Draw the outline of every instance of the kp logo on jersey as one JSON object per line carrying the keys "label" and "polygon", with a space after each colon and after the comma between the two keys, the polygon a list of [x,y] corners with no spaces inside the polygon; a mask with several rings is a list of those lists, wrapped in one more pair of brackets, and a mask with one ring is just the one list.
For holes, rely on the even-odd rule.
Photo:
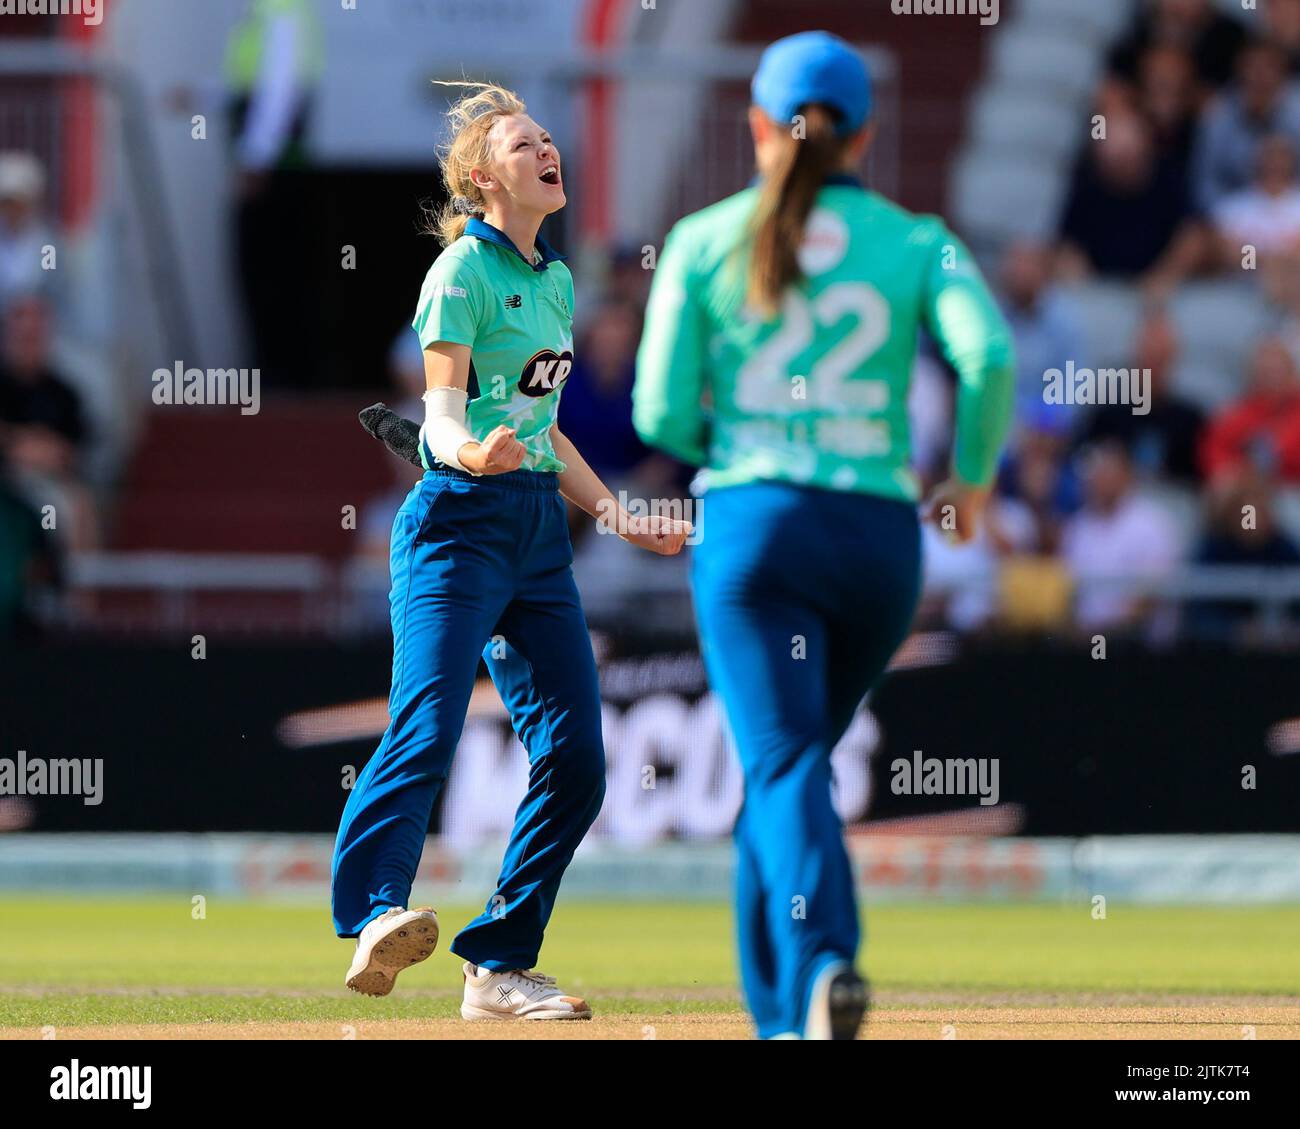
{"label": "kp logo on jersey", "polygon": [[569,376],[573,362],[573,353],[568,350],[558,354],[554,350],[546,349],[534,354],[523,367],[519,382],[520,391],[524,394],[533,397],[541,397],[558,389]]}

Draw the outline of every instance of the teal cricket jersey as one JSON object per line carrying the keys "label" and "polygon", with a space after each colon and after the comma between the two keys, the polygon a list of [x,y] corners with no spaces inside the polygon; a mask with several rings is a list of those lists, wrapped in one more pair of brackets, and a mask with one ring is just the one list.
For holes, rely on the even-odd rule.
{"label": "teal cricket jersey", "polygon": [[919,326],[928,328],[959,376],[954,471],[970,484],[990,483],[1010,417],[1013,383],[1011,334],[969,252],[938,217],[914,215],[862,187],[853,176],[835,176],[820,190],[799,254],[805,278],[788,290],[778,317],[757,317],[745,303],[749,248],[747,228],[760,192],[755,186],[681,220],[670,233],[657,266],[637,366],[632,420],[644,441],[704,469],[703,485],[714,487],[774,479],[915,502],[920,492],[911,464],[907,401]]}
{"label": "teal cricket jersey", "polygon": [[[514,427],[526,453],[521,469],[562,472],[566,467],[555,455],[550,431],[556,422],[561,389],[573,366],[573,279],[561,256],[538,237],[538,262],[528,263],[505,234],[478,218],[470,219],[464,235],[444,250],[426,275],[413,324],[423,349],[439,341],[471,347],[471,377],[465,426],[480,441],[500,425]],[[427,470],[437,462],[422,438],[421,457]]]}

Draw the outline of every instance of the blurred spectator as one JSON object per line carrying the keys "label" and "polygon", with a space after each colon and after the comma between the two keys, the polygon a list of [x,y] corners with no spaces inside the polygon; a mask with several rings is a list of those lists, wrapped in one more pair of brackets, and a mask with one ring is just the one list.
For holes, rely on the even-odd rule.
{"label": "blurred spectator", "polygon": [[1291,139],[1293,145],[1300,145],[1300,87],[1288,80],[1286,54],[1277,46],[1264,41],[1254,41],[1241,53],[1238,81],[1211,106],[1202,120],[1194,157],[1195,198],[1198,208],[1211,213],[1227,195],[1248,188],[1258,168],[1257,152],[1264,139],[1280,134]]}
{"label": "blurred spectator", "polygon": [[[1300,565],[1300,551],[1278,528],[1274,513],[1274,484],[1267,476],[1248,470],[1239,474],[1225,475],[1210,491],[1207,499],[1210,516],[1209,528],[1194,557],[1199,564],[1280,567]],[[1223,639],[1234,636],[1254,621],[1257,605],[1253,600],[1207,600],[1194,601],[1188,608],[1189,625],[1195,633],[1203,637]]]}
{"label": "blurred spectator", "polygon": [[622,298],[606,297],[599,305],[579,336],[572,370],[564,386],[560,407],[560,427],[595,471],[611,485],[634,479],[646,485],[668,483],[676,466],[641,443],[631,423],[631,392],[642,321],[641,308]]}
{"label": "blurred spectator", "polygon": [[[392,528],[397,511],[422,472],[419,468],[385,452],[381,455],[392,474],[391,486],[383,492],[369,498],[361,509],[357,529],[358,537],[351,577],[361,594],[357,604],[368,624],[379,625],[388,622],[389,554]],[[394,340],[388,356],[390,377],[395,393],[389,402],[394,411],[410,420],[424,422],[424,406],[421,398],[426,387],[422,350],[416,333],[408,326],[402,326]]]}
{"label": "blurred spectator", "polygon": [[234,28],[227,47],[225,67],[235,179],[238,274],[258,365],[269,379],[305,385],[312,380],[311,333],[314,281],[303,265],[313,261],[312,233],[303,208],[305,189],[295,174],[307,167],[306,141],[315,89],[324,65],[317,16],[308,0],[248,0],[246,17]]}
{"label": "blurred spectator", "polygon": [[1282,260],[1277,265],[1276,277],[1270,280],[1268,295],[1276,302],[1277,324],[1277,336],[1284,342],[1296,363],[1300,366],[1300,258],[1289,260]]}
{"label": "blurred spectator", "polygon": [[1088,446],[1114,440],[1125,448],[1139,473],[1149,478],[1162,479],[1194,485],[1199,481],[1198,444],[1204,421],[1202,413],[1171,390],[1174,365],[1178,354],[1178,341],[1175,326],[1163,308],[1153,306],[1146,314],[1137,336],[1135,362],[1137,368],[1149,372],[1150,411],[1143,415],[1135,414],[1131,405],[1113,404],[1100,406],[1092,416],[1083,434],[1083,445]]}
{"label": "blurred spectator", "polygon": [[1150,601],[1112,582],[1108,578],[1139,577],[1159,578],[1178,564],[1179,548],[1177,531],[1163,508],[1136,492],[1133,466],[1123,445],[1110,440],[1089,448],[1084,457],[1084,507],[1065,524],[1061,550],[1077,585],[1075,617],[1079,625],[1087,630],[1124,627],[1144,615]]}
{"label": "blurred spectator", "polygon": [[998,609],[998,589],[994,582],[1000,562],[1007,557],[1034,552],[1038,538],[1035,516],[1027,505],[1012,498],[997,495],[991,500],[974,540],[957,546],[932,522],[922,525],[923,556],[926,588],[941,587],[945,594],[939,598],[930,597],[924,610],[926,616],[941,614],[945,623],[961,631],[973,630],[986,624]]}
{"label": "blurred spectator", "polygon": [[1113,49],[1108,62],[1108,70],[1113,80],[1131,83],[1137,80],[1141,58],[1151,47],[1172,47],[1188,53],[1193,62],[1197,80],[1207,88],[1216,88],[1226,83],[1233,73],[1234,63],[1245,39],[1245,32],[1241,24],[1215,8],[1211,0],[1148,0],[1141,8],[1131,29]]}
{"label": "blurred spectator", "polygon": [[410,325],[403,325],[393,342],[388,355],[389,372],[394,388],[399,394],[391,404],[393,410],[409,419],[422,423],[424,418],[423,396],[427,387],[424,363],[424,352],[420,345],[418,335]]}
{"label": "blurred spectator", "polygon": [[21,152],[0,153],[0,316],[16,297],[37,292],[45,285],[47,272],[42,267],[43,247],[54,243],[53,237],[43,218],[45,173],[38,159],[30,154]]}
{"label": "blurred spectator", "polygon": [[1044,246],[1025,240],[1017,240],[1009,246],[1003,258],[1000,276],[1003,309],[1013,334],[1015,344],[1017,420],[1036,419],[1049,409],[1061,417],[1061,425],[1068,430],[1076,410],[1073,405],[1046,405],[1044,399],[1044,373],[1053,368],[1064,369],[1068,360],[1084,365],[1082,333],[1069,298],[1049,285],[1052,265],[1051,252]]}
{"label": "blurred spectator", "polygon": [[1062,527],[1067,515],[1075,511],[1080,503],[1080,486],[1071,461],[1066,458],[1067,438],[1062,432],[1029,426],[1020,430],[1000,471],[999,488],[1004,495],[1022,502],[1033,519],[1032,534],[1027,543],[1019,546],[1023,551],[1043,555],[1054,555],[1059,549]]}
{"label": "blurred spectator", "polygon": [[79,459],[87,435],[79,395],[53,368],[50,359],[50,312],[44,299],[31,295],[13,300],[4,315],[3,362],[0,366],[0,448],[17,484],[34,506],[55,505],[59,532],[66,546],[74,551],[91,548],[98,541],[89,496],[79,482]]}
{"label": "blurred spectator", "polygon": [[5,444],[13,462],[63,474],[75,465],[76,450],[86,436],[79,395],[49,365],[50,312],[43,299],[30,294],[11,303],[5,314],[3,361],[0,365],[0,425],[4,426]]}
{"label": "blurred spectator", "polygon": [[27,634],[33,626],[32,609],[35,594],[43,585],[56,583],[58,571],[53,538],[42,529],[39,516],[9,485],[0,465],[0,647]]}
{"label": "blurred spectator", "polygon": [[1251,187],[1225,196],[1212,215],[1221,261],[1227,270],[1235,272],[1242,270],[1244,247],[1254,247],[1256,254],[1256,266],[1267,286],[1288,261],[1300,258],[1300,187],[1296,179],[1296,149],[1290,138],[1278,134],[1263,141],[1258,149],[1256,175]]}
{"label": "blurred spectator", "polygon": [[304,143],[314,88],[322,69],[320,35],[314,12],[307,0],[250,0],[245,18],[235,27],[227,46],[226,77],[232,98],[230,109],[237,162],[247,190],[261,188],[260,178],[278,166],[305,164]]}
{"label": "blurred spectator", "polygon": [[[373,498],[364,507],[359,524],[360,542],[359,554],[387,566],[391,530],[396,513],[414,483],[422,473],[420,469],[398,458],[385,454],[384,458],[393,471],[393,485],[384,493]],[[426,388],[423,352],[416,333],[408,326],[402,326],[388,351],[389,375],[395,394],[389,401],[393,410],[408,419],[422,424],[424,419],[423,394]]]}
{"label": "blurred spectator", "polygon": [[1204,257],[1205,239],[1184,180],[1174,165],[1156,159],[1150,126],[1137,114],[1121,113],[1108,119],[1106,138],[1094,142],[1076,170],[1063,213],[1059,265],[1064,277],[1077,279],[1097,274],[1133,279],[1159,292],[1171,287],[1200,267]]}
{"label": "blurred spectator", "polygon": [[[631,425],[631,392],[644,307],[617,294],[604,296],[577,334],[574,365],[564,387],[559,409],[559,427],[616,496],[625,492],[631,509],[680,505],[680,510],[659,510],[698,521],[690,501],[685,498],[690,470],[643,445]],[[640,555],[619,537],[608,535],[576,507],[569,504],[570,533],[576,550],[575,572],[588,614],[599,617],[621,614],[631,601],[641,600],[652,588],[684,582],[685,558],[674,558],[668,570],[655,574],[644,568]]]}
{"label": "blurred spectator", "polygon": [[1151,126],[1154,146],[1158,161],[1171,165],[1185,180],[1189,177],[1200,108],[1193,61],[1188,53],[1173,46],[1156,46],[1145,52],[1140,61],[1135,105]]}
{"label": "blurred spectator", "polygon": [[646,304],[654,272],[646,266],[646,252],[642,246],[628,244],[615,249],[611,256],[604,288],[608,297],[630,303],[642,310]]}
{"label": "blurred spectator", "polygon": [[1264,0],[1262,8],[1266,37],[1283,50],[1287,56],[1289,73],[1294,76],[1300,74],[1300,0]]}
{"label": "blurred spectator", "polygon": [[1214,417],[1206,430],[1201,447],[1201,459],[1204,472],[1211,477],[1250,469],[1292,483],[1300,482],[1300,381],[1295,362],[1285,345],[1277,338],[1270,338],[1259,346],[1253,357],[1249,386],[1245,396]]}

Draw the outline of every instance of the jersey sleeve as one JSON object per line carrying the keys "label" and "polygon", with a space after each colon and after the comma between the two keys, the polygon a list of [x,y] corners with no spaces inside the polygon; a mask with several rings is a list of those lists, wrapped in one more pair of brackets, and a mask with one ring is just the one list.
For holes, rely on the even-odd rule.
{"label": "jersey sleeve", "polygon": [[425,278],[413,324],[423,350],[440,341],[473,347],[478,335],[481,315],[484,308],[484,289],[482,281],[472,264],[458,256],[443,254],[432,266]]}
{"label": "jersey sleeve", "polygon": [[968,484],[986,486],[992,481],[1010,421],[1014,394],[1014,351],[1010,330],[968,248],[939,223],[931,247],[922,320],[958,376],[953,466],[956,475]]}
{"label": "jersey sleeve", "polygon": [[648,303],[645,325],[637,358],[632,417],[635,428],[642,441],[690,464],[701,465],[707,460],[708,417],[703,403],[706,350],[706,330],[700,285],[692,269],[688,240],[679,226],[670,232],[658,261]]}

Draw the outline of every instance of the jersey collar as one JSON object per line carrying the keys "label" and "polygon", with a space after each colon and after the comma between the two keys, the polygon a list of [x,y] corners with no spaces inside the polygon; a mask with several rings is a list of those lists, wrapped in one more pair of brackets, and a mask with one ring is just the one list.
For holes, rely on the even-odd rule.
{"label": "jersey collar", "polygon": [[466,225],[465,234],[503,247],[514,254],[534,271],[539,272],[546,270],[552,262],[562,262],[566,259],[539,236],[535,240],[537,250],[540,254],[540,263],[530,263],[505,233],[478,217],[471,217]]}

